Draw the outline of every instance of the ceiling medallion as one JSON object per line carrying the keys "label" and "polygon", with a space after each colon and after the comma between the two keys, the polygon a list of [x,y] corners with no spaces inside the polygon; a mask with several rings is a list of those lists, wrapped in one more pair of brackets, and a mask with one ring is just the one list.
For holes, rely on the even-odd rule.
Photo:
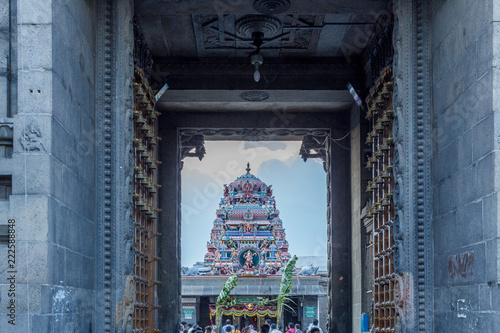
{"label": "ceiling medallion", "polygon": [[290,8],[291,2],[290,4],[290,0],[256,0],[253,4],[254,8],[259,12],[265,14],[277,14],[282,13],[286,11]]}
{"label": "ceiling medallion", "polygon": [[242,99],[253,102],[262,101],[266,100],[269,98],[269,94],[263,91],[248,91],[244,92],[240,95]]}
{"label": "ceiling medallion", "polygon": [[239,19],[236,23],[236,30],[239,35],[251,39],[253,33],[258,32],[262,33],[266,38],[271,38],[281,33],[282,24],[278,19],[270,16],[264,15],[247,15]]}

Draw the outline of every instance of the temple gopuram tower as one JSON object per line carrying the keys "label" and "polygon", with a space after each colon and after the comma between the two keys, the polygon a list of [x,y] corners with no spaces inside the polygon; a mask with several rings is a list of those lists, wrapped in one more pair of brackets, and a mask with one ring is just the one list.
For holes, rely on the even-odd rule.
{"label": "temple gopuram tower", "polygon": [[290,258],[288,251],[288,244],[283,226],[272,190],[271,185],[267,185],[251,173],[249,163],[246,170],[247,172],[228,185],[224,185],[224,195],[216,212],[216,217],[213,223],[210,239],[207,243],[207,252],[204,259],[204,264],[211,269],[211,275],[229,275],[235,272],[239,275],[261,276],[277,274]]}
{"label": "temple gopuram tower", "polygon": [[[234,304],[222,309],[223,321],[230,319],[233,324],[238,324],[242,327],[252,325],[259,328],[266,318],[276,322],[277,308],[274,300],[280,292],[281,269],[285,267],[291,257],[283,223],[280,218],[272,188],[250,172],[250,165],[247,164],[246,172],[231,183],[224,185],[224,191],[217,210],[203,263],[198,263],[191,268],[183,268],[182,280],[181,320],[200,323],[206,325],[214,321],[216,310],[216,300],[229,275],[236,273],[239,277],[237,287],[231,291],[230,299]],[[322,326],[326,329],[327,306],[326,281],[326,271],[318,272],[318,267],[302,267],[297,266],[293,273],[290,305],[294,311],[285,310],[282,315],[282,322],[291,322],[309,325],[314,318],[319,318]]]}

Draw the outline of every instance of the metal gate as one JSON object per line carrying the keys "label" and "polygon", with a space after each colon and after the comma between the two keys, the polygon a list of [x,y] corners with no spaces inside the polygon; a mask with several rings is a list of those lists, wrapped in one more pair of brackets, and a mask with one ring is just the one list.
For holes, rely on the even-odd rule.
{"label": "metal gate", "polygon": [[394,209],[393,198],[394,181],[393,170],[394,147],[392,133],[394,112],[392,106],[393,76],[391,67],[385,67],[366,100],[368,108],[366,118],[371,122],[371,130],[367,136],[366,143],[371,146],[371,156],[368,160],[366,168],[372,170],[372,179],[368,182],[367,191],[371,193],[372,204],[367,216],[373,218],[373,229],[374,287],[373,291],[374,321],[375,332],[380,333],[394,332],[396,317],[396,311],[394,294],[396,278],[393,261],[393,254],[395,247],[393,232]]}
{"label": "metal gate", "polygon": [[142,70],[136,66],[134,73],[134,139],[133,143],[134,171],[133,187],[134,207],[133,215],[134,223],[134,269],[135,299],[133,319],[133,332],[160,332],[155,325],[155,314],[158,307],[156,299],[156,287],[159,283],[156,278],[157,261],[161,258],[156,257],[156,237],[160,235],[157,232],[157,192],[159,187],[157,177],[158,157],[157,144],[159,139],[157,135],[157,118],[159,114],[155,109],[155,99]]}

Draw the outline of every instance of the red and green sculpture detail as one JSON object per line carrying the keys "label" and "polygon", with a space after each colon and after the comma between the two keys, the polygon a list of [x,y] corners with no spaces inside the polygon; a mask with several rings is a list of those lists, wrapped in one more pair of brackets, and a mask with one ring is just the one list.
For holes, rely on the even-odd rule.
{"label": "red and green sculpture detail", "polygon": [[213,223],[210,240],[206,243],[208,251],[205,256],[204,261],[205,266],[211,268],[211,274],[216,275],[268,275],[281,274],[280,270],[290,259],[286,237],[273,194],[272,188],[250,173],[250,168],[247,164],[246,173],[228,185],[224,185],[224,195],[216,212],[217,216]]}

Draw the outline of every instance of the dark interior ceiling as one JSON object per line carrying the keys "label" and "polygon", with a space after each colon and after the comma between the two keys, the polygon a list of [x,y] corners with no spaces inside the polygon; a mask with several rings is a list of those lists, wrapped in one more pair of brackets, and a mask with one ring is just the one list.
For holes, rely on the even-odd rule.
{"label": "dark interior ceiling", "polygon": [[[167,82],[172,90],[191,90],[211,95],[205,91],[235,90],[345,90],[347,82],[362,82],[359,60],[371,38],[387,19],[387,0],[214,0],[146,0],[136,1],[135,12],[154,61],[153,77],[158,83]],[[250,35],[256,29],[265,33],[260,53],[264,57],[261,69],[263,80],[255,83],[252,76],[254,69],[250,62],[250,53],[256,49]],[[270,14],[262,14],[263,10],[276,9]]]}

